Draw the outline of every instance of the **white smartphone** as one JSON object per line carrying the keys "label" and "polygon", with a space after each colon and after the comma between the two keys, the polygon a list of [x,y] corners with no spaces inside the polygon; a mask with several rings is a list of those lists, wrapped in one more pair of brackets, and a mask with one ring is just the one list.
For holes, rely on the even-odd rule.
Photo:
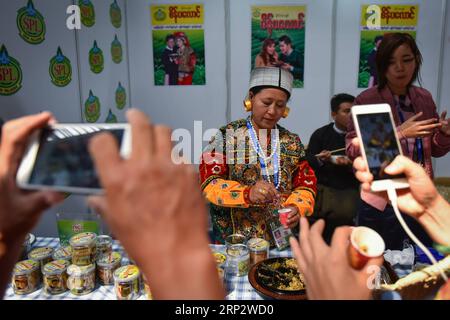
{"label": "white smartphone", "polygon": [[42,189],[79,194],[99,194],[103,192],[92,160],[88,150],[89,139],[100,132],[109,131],[117,140],[121,156],[127,159],[131,150],[131,129],[129,124],[56,124],[43,129],[35,133],[31,138],[24,156],[19,167],[16,179],[18,186],[23,189],[36,190]]}
{"label": "white smartphone", "polygon": [[397,189],[410,187],[406,179],[403,174],[394,176],[386,174],[384,170],[398,155],[402,155],[402,151],[397,134],[390,106],[387,104],[375,104],[373,105],[356,105],[352,107],[351,111],[357,135],[359,139],[361,152],[364,159],[368,167],[374,178],[371,187],[371,191],[384,191],[392,187]]}

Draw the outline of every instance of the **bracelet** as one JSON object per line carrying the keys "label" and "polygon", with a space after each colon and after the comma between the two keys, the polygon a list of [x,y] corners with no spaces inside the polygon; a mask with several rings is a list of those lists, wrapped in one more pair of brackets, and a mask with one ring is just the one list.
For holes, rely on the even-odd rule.
{"label": "bracelet", "polygon": [[445,246],[440,244],[434,243],[433,246],[439,253],[446,255],[450,255],[450,246]]}

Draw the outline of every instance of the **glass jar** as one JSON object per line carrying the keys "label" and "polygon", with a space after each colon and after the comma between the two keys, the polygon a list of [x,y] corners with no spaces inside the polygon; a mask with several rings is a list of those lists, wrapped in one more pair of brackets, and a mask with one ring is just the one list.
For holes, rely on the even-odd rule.
{"label": "glass jar", "polygon": [[111,252],[101,256],[97,261],[97,275],[99,282],[103,285],[114,285],[114,272],[121,266],[121,262],[122,258],[121,254],[117,252]]}
{"label": "glass jar", "polygon": [[214,257],[218,268],[223,268],[225,266],[227,258],[225,254],[218,252],[213,252],[213,255]]}
{"label": "glass jar", "polygon": [[84,266],[79,266],[72,264],[74,265],[70,265],[67,271],[69,278],[68,276],[67,286],[71,293],[78,296],[89,294],[91,292],[95,289],[95,264],[92,264]]}
{"label": "glass jar", "polygon": [[97,234],[90,232],[84,232],[86,233],[81,233],[74,236],[70,239],[70,244],[72,247],[72,264],[80,266],[84,266],[92,264],[95,262],[96,252],[96,242]]}
{"label": "glass jar", "polygon": [[53,260],[65,260],[71,263],[72,257],[72,248],[70,245],[68,246],[61,247],[55,250],[52,257],[53,257]]}
{"label": "glass jar", "polygon": [[12,286],[14,293],[18,295],[22,295],[29,294],[37,290],[40,284],[41,273],[40,272],[40,265],[38,261],[32,260],[25,260],[17,263],[13,269],[12,282]]}
{"label": "glass jar", "polygon": [[270,246],[269,242],[264,239],[260,238],[251,238],[247,243],[250,255],[250,267],[259,262],[268,259],[269,255],[269,250]]}
{"label": "glass jar", "polygon": [[247,237],[241,234],[231,234],[225,238],[225,243],[227,248],[228,248],[232,245],[238,244],[242,244],[245,245],[247,241]]}
{"label": "glass jar", "polygon": [[49,247],[42,247],[34,249],[28,255],[29,259],[37,261],[40,265],[40,270],[42,271],[44,267],[47,263],[52,261],[52,256],[54,249]]}
{"label": "glass jar", "polygon": [[140,286],[139,282],[140,272],[137,266],[133,265],[128,265],[120,268],[116,270],[114,274],[115,288],[116,295],[118,300],[134,300],[138,298],[140,293]]}
{"label": "glass jar", "polygon": [[250,260],[249,251],[246,245],[240,244],[236,244],[231,246],[226,250],[227,256],[227,273],[234,276],[243,276],[247,275],[249,270],[250,264]]}
{"label": "glass jar", "polygon": [[48,263],[44,266],[43,273],[43,284],[44,292],[50,295],[55,295],[60,294],[67,291],[67,280],[68,276],[67,273],[67,269],[71,263],[66,260],[57,260]]}
{"label": "glass jar", "polygon": [[104,235],[102,235],[97,237],[97,249],[96,247],[97,253],[97,259],[98,259],[102,257],[102,255],[106,255],[112,252],[112,239],[110,236]]}

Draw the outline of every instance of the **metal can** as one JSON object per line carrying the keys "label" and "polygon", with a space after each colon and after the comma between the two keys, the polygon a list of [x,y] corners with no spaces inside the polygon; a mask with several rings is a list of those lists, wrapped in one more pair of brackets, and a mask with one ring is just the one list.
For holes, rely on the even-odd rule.
{"label": "metal can", "polygon": [[18,295],[22,295],[29,294],[37,290],[40,284],[40,280],[41,276],[40,271],[40,265],[38,261],[32,260],[25,260],[17,263],[14,268],[11,282],[14,293]]}
{"label": "metal can", "polygon": [[137,266],[133,265],[128,265],[120,268],[115,271],[114,274],[115,289],[117,300],[134,300],[138,298],[140,294],[140,285],[139,281],[140,277],[140,272]]}
{"label": "metal can", "polygon": [[122,258],[121,254],[117,252],[111,252],[100,257],[97,261],[97,275],[99,282],[103,285],[114,285],[114,272],[121,266],[121,262]]}
{"label": "metal can", "polygon": [[240,244],[235,244],[228,247],[226,251],[227,255],[227,274],[238,276],[243,276],[247,275],[250,267],[250,260],[249,251],[246,245]]}
{"label": "metal can", "polygon": [[72,264],[80,266],[84,266],[92,264],[95,262],[96,252],[96,242],[97,234],[90,232],[84,232],[86,233],[81,233],[74,236],[70,239],[70,244],[72,247]]}
{"label": "metal can", "polygon": [[260,238],[251,238],[247,243],[250,255],[250,266],[252,266],[257,263],[264,260],[268,259],[269,255],[269,251],[270,245],[268,241],[264,239]]}
{"label": "metal can", "polygon": [[71,263],[66,260],[57,260],[47,263],[44,267],[43,272],[43,276],[44,292],[50,295],[54,295],[63,293],[63,292],[67,291],[67,278],[68,280],[67,269]]}

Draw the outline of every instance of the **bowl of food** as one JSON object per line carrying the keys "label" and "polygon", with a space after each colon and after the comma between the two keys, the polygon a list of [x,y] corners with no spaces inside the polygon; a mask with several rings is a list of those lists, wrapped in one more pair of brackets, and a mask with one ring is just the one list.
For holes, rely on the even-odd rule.
{"label": "bowl of food", "polygon": [[251,269],[248,276],[251,285],[263,298],[286,300],[302,300],[307,299],[304,279],[302,274],[298,272],[297,264],[294,258],[272,258],[260,262],[254,265]]}

